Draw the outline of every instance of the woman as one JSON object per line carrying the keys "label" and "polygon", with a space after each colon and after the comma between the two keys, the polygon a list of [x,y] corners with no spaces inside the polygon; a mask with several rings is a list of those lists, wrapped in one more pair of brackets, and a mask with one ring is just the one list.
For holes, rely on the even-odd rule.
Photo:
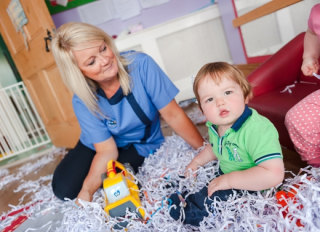
{"label": "woman", "polygon": [[173,99],[179,91],[154,61],[148,55],[131,51],[119,53],[116,48],[110,36],[97,27],[83,23],[66,23],[59,28],[52,42],[52,51],[64,82],[74,94],[72,102],[74,111],[80,124],[81,131],[80,140],[74,149],[70,151],[57,167],[54,174],[52,184],[55,195],[61,199],[68,198],[72,199],[77,198],[91,202],[94,192],[102,185],[101,174],[106,172],[108,160],[117,160],[122,163],[129,163],[137,171],[146,157],[158,148],[164,140],[161,131],[159,113],[166,122],[173,128],[175,132],[183,138],[194,148],[199,148],[204,142],[199,132],[184,112]]}

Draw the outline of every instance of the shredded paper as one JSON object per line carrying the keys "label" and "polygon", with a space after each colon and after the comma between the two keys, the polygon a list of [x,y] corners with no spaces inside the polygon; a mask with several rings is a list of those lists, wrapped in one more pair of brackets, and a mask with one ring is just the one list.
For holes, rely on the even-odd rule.
{"label": "shredded paper", "polygon": [[[30,226],[25,231],[68,231],[96,232],[121,230],[118,225],[122,222],[127,222],[125,231],[214,231],[293,231],[320,231],[320,172],[318,168],[306,167],[297,175],[292,174],[291,178],[286,179],[283,184],[255,195],[245,192],[242,197],[232,196],[225,202],[214,201],[215,213],[211,213],[201,222],[199,228],[183,224],[183,212],[180,220],[176,221],[170,217],[169,212],[172,206],[168,203],[168,198],[172,193],[189,191],[190,194],[198,191],[212,179],[218,167],[217,162],[212,162],[199,169],[196,176],[192,175],[187,178],[182,177],[186,166],[198,152],[190,147],[183,139],[176,135],[166,137],[165,143],[154,154],[147,158],[137,174],[133,174],[140,188],[141,207],[145,210],[146,216],[144,220],[138,217],[136,213],[128,210],[124,218],[112,218],[104,211],[105,201],[103,190],[99,189],[94,195],[92,202],[79,201],[77,205],[74,200],[61,201],[54,196],[51,187],[52,175],[44,176],[34,181],[24,181],[21,177],[31,172],[35,172],[44,165],[53,160],[56,155],[66,151],[57,148],[48,155],[43,157],[36,162],[26,164],[20,168],[17,173],[10,174],[8,170],[0,170],[0,189],[12,181],[20,181],[21,183],[15,191],[24,193],[21,199],[21,203],[25,197],[32,195],[32,201],[24,205],[20,204],[16,206],[11,205],[11,210],[1,215],[0,227],[1,231],[8,226],[20,215],[27,215],[29,220],[39,221],[41,218],[43,223]],[[18,213],[19,209],[25,209]]]}

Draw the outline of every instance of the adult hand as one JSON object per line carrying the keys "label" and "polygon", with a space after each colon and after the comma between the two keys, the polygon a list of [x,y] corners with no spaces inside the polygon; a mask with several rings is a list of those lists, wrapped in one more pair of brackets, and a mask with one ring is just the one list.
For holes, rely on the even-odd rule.
{"label": "adult hand", "polygon": [[301,69],[304,75],[307,76],[312,76],[313,73],[317,73],[319,69],[319,64],[317,59],[311,57],[307,57],[303,59],[303,63],[301,67]]}
{"label": "adult hand", "polygon": [[107,167],[109,160],[117,160],[118,156],[118,152],[116,144],[112,136],[106,140],[99,143],[94,144],[95,150],[96,148],[96,153],[93,160],[88,174],[85,179],[79,194],[78,194],[77,198],[86,201],[91,202],[93,195],[96,191],[102,184],[101,174],[106,172]]}
{"label": "adult hand", "polygon": [[76,203],[79,205],[78,199],[82,199],[80,200],[91,202],[92,200],[92,194],[89,193],[91,192],[82,189],[78,195],[77,198]]}

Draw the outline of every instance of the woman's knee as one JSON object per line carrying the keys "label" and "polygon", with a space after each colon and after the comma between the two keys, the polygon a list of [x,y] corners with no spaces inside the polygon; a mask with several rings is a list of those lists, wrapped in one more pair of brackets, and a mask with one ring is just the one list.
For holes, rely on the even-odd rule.
{"label": "woman's knee", "polygon": [[83,182],[90,168],[93,157],[96,152],[86,147],[79,142],[75,148],[69,151],[64,158],[59,164],[56,168],[53,175],[52,186],[53,191],[56,196],[60,199],[64,200],[65,198],[72,199],[76,198],[82,187]]}
{"label": "woman's knee", "polygon": [[82,186],[76,186],[76,184],[66,178],[66,176],[62,175],[60,175],[60,173],[55,172],[54,176],[53,174],[52,184],[52,188],[54,195],[58,198],[62,200],[71,199],[71,200],[75,199],[80,191],[81,187]]}
{"label": "woman's knee", "polygon": [[72,200],[76,198],[78,194],[79,193],[73,192],[72,192],[69,186],[62,185],[61,183],[52,183],[52,188],[54,195],[58,198],[62,200],[70,199]]}

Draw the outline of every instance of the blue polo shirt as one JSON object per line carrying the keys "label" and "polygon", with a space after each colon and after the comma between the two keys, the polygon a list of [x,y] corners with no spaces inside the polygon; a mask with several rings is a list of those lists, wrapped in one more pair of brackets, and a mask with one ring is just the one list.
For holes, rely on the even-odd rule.
{"label": "blue polo shirt", "polygon": [[118,90],[109,100],[101,89],[97,91],[98,101],[98,106],[105,117],[93,115],[78,96],[74,95],[72,101],[74,111],[78,119],[81,129],[80,141],[86,146],[94,150],[94,144],[107,140],[112,136],[118,147],[124,147],[130,144],[134,145],[140,155],[146,157],[158,148],[164,141],[160,126],[159,110],[163,108],[174,99],[178,92],[178,90],[168,77],[155,62],[151,57],[144,53],[129,51],[120,54],[131,62],[128,67],[129,73],[131,80],[132,92],[136,101],[147,117],[151,121],[150,130],[150,134],[145,143],[140,143],[145,134],[146,125],[139,118],[125,96],[123,95],[121,87]]}

